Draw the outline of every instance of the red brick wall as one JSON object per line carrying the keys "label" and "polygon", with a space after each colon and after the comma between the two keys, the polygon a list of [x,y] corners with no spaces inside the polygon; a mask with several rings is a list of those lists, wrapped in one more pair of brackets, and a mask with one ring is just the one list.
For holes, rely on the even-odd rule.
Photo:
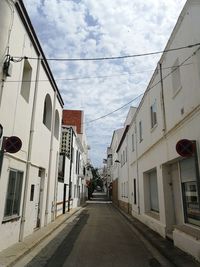
{"label": "red brick wall", "polygon": [[83,133],[82,132],[82,128],[81,126],[82,120],[82,111],[80,110],[63,110],[63,124],[66,125],[72,126],[76,126],[77,132],[79,134]]}

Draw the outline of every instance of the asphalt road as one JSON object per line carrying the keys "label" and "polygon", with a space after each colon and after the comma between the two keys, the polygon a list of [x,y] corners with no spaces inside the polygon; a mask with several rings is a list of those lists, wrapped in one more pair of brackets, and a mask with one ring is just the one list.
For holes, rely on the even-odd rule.
{"label": "asphalt road", "polygon": [[27,264],[22,266],[37,267],[47,266],[50,267],[60,266],[73,267],[148,267],[173,266],[162,260],[159,262],[160,255],[149,247],[140,236],[137,232],[135,232],[122,215],[113,207],[111,203],[100,201],[98,202],[98,196],[94,202],[91,201],[82,212],[63,228],[61,232],[54,238]]}

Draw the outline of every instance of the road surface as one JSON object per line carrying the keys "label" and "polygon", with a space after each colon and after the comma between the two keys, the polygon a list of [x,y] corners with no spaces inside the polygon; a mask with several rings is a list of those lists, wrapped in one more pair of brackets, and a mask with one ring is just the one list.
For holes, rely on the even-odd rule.
{"label": "road surface", "polygon": [[68,267],[146,267],[173,266],[156,251],[148,244],[115,208],[109,201],[102,201],[102,196],[98,194],[95,199],[89,202],[80,214],[64,225],[62,230],[50,241],[43,247],[41,251],[30,260],[30,254],[29,256],[28,263],[19,262],[17,266],[42,267],[42,266],[51,267],[61,266]]}

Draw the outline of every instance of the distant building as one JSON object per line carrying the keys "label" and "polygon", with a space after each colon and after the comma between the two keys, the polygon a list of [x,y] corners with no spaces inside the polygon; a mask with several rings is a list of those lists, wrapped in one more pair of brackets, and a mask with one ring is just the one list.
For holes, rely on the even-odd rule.
{"label": "distant building", "polygon": [[57,216],[67,211],[72,208],[79,206],[85,202],[87,195],[87,188],[86,181],[91,179],[87,177],[90,176],[88,166],[89,162],[88,153],[88,146],[86,141],[86,137],[83,125],[84,125],[84,115],[83,111],[79,110],[63,110],[61,146],[60,147],[59,167],[58,178],[57,205],[57,210],[56,214]]}
{"label": "distant building", "polygon": [[[52,221],[55,217],[56,188],[55,183],[57,179],[57,166],[59,154],[59,148],[63,102],[56,84],[37,37],[24,6],[23,1],[8,1],[2,0],[0,3],[0,108],[0,123],[3,127],[3,137],[18,136],[22,142],[22,147],[18,152],[14,153],[5,152],[1,160],[2,165],[0,177],[0,250],[2,250],[19,241],[21,241],[27,236],[33,233],[35,229],[43,227]],[[15,147],[17,143],[14,142],[11,146]],[[45,83],[40,80],[46,80]]]}

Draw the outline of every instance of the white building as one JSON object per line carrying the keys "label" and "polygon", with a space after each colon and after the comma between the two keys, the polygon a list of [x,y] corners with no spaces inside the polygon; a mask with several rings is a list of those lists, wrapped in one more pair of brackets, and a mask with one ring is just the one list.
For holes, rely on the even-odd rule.
{"label": "white building", "polygon": [[85,202],[87,195],[87,191],[86,180],[90,180],[89,174],[90,172],[87,167],[89,162],[88,155],[88,146],[86,141],[86,137],[83,125],[84,118],[83,111],[79,110],[63,110],[63,119],[62,132],[61,145],[59,165],[58,188],[57,195],[57,216],[61,215],[72,208],[76,208]]}
{"label": "white building", "polygon": [[[1,0],[0,5],[0,89],[0,122],[3,127],[3,137],[18,136],[22,142],[22,148],[16,153],[11,153],[5,152],[3,156],[3,161],[0,178],[0,218],[1,222],[0,227],[0,251],[17,242],[23,240],[24,237],[32,233],[36,229],[42,227],[55,219],[55,213],[54,204],[56,200],[55,184],[57,180],[57,167],[59,152],[59,142],[63,102],[49,67],[31,23],[22,1],[16,1],[15,3],[11,1]],[[46,80],[46,82],[41,82],[41,80]]]}
{"label": "white building", "polygon": [[[200,260],[200,243],[199,239],[200,233],[200,180],[199,173],[200,113],[200,46],[196,45],[200,40],[200,30],[198,26],[200,22],[200,2],[196,0],[187,0],[165,49],[170,51],[163,54],[153,75],[142,100],[134,115],[127,131],[126,136],[122,135],[121,144],[118,148],[119,160],[125,164],[119,168],[119,181],[123,186],[118,197],[124,201],[132,208],[132,214],[144,223],[164,237],[168,237],[172,239],[175,245]],[[128,148],[128,165],[126,161],[126,151],[124,157],[122,152],[126,150],[126,144]],[[180,155],[177,151],[177,144],[179,144]],[[127,180],[129,189],[125,189]],[[129,179],[124,181],[127,174]],[[184,152],[191,156],[184,156]],[[187,47],[180,49],[175,48]]]}

